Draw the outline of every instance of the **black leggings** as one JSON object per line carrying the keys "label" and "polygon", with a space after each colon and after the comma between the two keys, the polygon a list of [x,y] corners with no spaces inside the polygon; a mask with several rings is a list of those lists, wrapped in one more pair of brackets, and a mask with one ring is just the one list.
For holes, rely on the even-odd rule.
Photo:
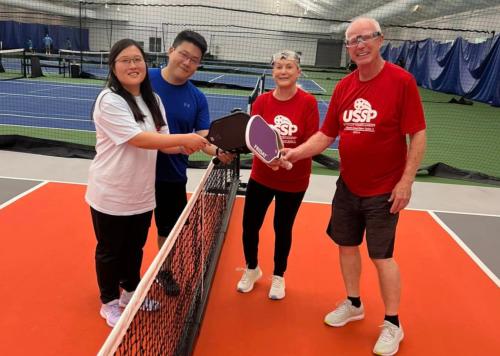
{"label": "black leggings", "polygon": [[247,186],[243,217],[243,244],[246,263],[248,268],[253,269],[257,267],[258,263],[258,255],[259,233],[261,228],[268,208],[275,196],[275,211],[273,223],[275,234],[274,267],[273,275],[283,276],[287,266],[287,261],[291,246],[293,224],[305,192],[285,192],[269,188],[250,179]]}
{"label": "black leggings", "polygon": [[94,229],[97,240],[95,255],[97,278],[100,291],[100,298],[103,304],[119,298],[120,292],[119,288],[121,287],[129,292],[134,291],[140,281],[140,271],[143,254],[143,248],[145,244],[151,222],[152,215],[152,211],[140,214],[127,216],[116,216],[103,213],[91,208],[91,212]]}

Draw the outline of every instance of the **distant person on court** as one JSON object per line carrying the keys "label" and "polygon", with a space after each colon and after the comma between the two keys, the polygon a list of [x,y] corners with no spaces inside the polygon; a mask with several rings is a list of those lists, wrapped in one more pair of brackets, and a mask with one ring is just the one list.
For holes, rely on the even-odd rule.
{"label": "distant person on court", "polygon": [[[130,39],[124,39],[114,43],[109,55],[109,74],[106,88],[99,93],[93,108],[93,118],[96,128],[96,155],[90,166],[87,192],[85,198],[90,207],[97,243],[95,255],[97,277],[102,305],[100,311],[101,316],[106,319],[108,325],[114,326],[121,315],[121,308],[128,303],[140,280],[140,270],[144,246],[150,225],[155,202],[154,187],[157,150],[162,149],[172,153],[179,152],[192,153],[204,147],[208,142],[197,134],[170,134],[165,119],[164,108],[158,96],[153,93],[149,80],[144,52],[138,43]],[[146,310],[156,310],[158,306],[156,302],[147,299],[142,308]]]}
{"label": "distant person on court", "polygon": [[[160,97],[166,110],[166,116],[170,132],[174,134],[190,133],[194,132],[203,137],[207,136],[210,123],[209,110],[207,100],[204,94],[189,81],[198,68],[207,49],[207,44],[203,36],[194,31],[184,30],[177,35],[168,51],[168,64],[162,68],[153,68],[149,70],[149,75],[154,92]],[[184,153],[174,154],[166,154],[160,151],[157,158],[156,177],[156,198],[157,206],[154,213],[158,232],[158,247],[161,248],[187,203],[186,187],[187,181],[188,156]],[[161,270],[158,276],[158,280],[163,286],[167,295],[176,295],[180,292],[179,287],[171,271],[167,270]],[[232,161],[233,155],[223,152],[211,144],[203,148],[204,152],[209,155],[218,157],[223,164]]]}
{"label": "distant person on court", "polygon": [[45,54],[50,55],[51,53],[51,49],[53,41],[51,37],[50,37],[48,33],[47,33],[43,39],[42,40],[42,41],[44,45],[45,50]]}
{"label": "distant person on court", "polygon": [[[261,278],[263,273],[258,263],[259,232],[261,228],[267,211],[274,197],[275,200],[274,223],[275,238],[274,259],[274,268],[268,298],[276,300],[283,299],[285,295],[285,273],[292,242],[292,230],[297,213],[309,183],[312,161],[310,157],[296,161],[291,170],[281,168],[274,170],[254,156],[249,182],[247,186],[243,217],[243,247],[246,263],[246,267],[236,289],[244,293],[252,291],[255,282]],[[272,58],[272,75],[277,88],[259,96],[252,107],[252,115],[260,115],[279,132],[285,147],[292,148],[302,144],[318,130],[319,122],[319,113],[316,98],[298,87],[297,81],[301,73],[299,55],[292,51],[286,50],[274,54]]]}
{"label": "distant person on court", "polygon": [[421,101],[415,80],[412,75],[396,65],[384,61],[380,54],[383,36],[379,23],[372,18],[358,18],[351,23],[346,31],[346,47],[351,58],[358,68],[339,82],[335,88],[325,120],[319,132],[301,146],[285,152],[284,158],[292,162],[320,153],[339,136],[340,174],[332,204],[332,215],[326,231],[339,247],[339,259],[347,298],[323,319],[329,326],[340,327],[349,322],[364,319],[364,308],[360,298],[361,257],[359,247],[366,232],[368,254],[376,268],[385,309],[385,316],[380,335],[372,351],[379,355],[392,355],[397,352],[404,335],[398,314],[400,299],[400,272],[393,255],[396,229],[399,213],[409,202],[416,173],[424,154],[426,142],[426,126]]}
{"label": "distant person on court", "polygon": [[65,46],[67,50],[72,50],[72,43],[69,37],[67,37],[65,42]]}
{"label": "distant person on court", "polygon": [[33,43],[31,39],[32,38],[28,38],[28,40],[26,42],[26,48],[30,53],[34,53],[33,47]]}

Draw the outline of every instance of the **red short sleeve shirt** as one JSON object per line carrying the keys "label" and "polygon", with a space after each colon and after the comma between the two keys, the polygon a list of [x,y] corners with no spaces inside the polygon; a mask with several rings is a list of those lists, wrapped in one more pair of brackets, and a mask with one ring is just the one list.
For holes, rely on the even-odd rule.
{"label": "red short sleeve shirt", "polygon": [[406,135],[415,133],[426,128],[421,101],[415,81],[412,75],[396,65],[386,62],[381,72],[374,78],[365,82],[359,81],[358,70],[352,73],[338,83],[333,94],[326,117],[320,131],[330,137],[339,136],[339,151],[341,163],[340,171],[344,181],[353,193],[360,196],[372,196],[391,192],[395,185],[400,179],[405,168],[407,152]]}
{"label": "red short sleeve shirt", "polygon": [[[316,99],[310,94],[300,89],[297,92],[291,99],[284,101],[280,101],[274,97],[272,92],[268,92],[259,96],[252,107],[252,115],[261,115],[267,123],[273,126],[279,133],[285,147],[292,148],[297,146],[304,142],[318,130],[319,126],[319,113]],[[251,178],[264,185],[273,189],[290,192],[296,192],[305,191],[308,187],[311,170],[312,159],[308,158],[295,162],[291,170],[280,169],[275,171],[258,159],[254,157],[252,165]]]}

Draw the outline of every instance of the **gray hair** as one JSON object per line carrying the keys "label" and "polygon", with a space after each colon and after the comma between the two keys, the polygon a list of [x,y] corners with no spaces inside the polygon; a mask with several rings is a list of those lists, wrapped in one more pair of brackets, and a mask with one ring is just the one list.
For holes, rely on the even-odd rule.
{"label": "gray hair", "polygon": [[381,27],[378,21],[373,18],[367,17],[358,17],[354,19],[353,19],[347,28],[345,32],[345,36],[347,40],[347,34],[348,32],[351,28],[353,24],[361,21],[365,21],[370,23],[375,27],[375,31],[378,32],[382,33]]}

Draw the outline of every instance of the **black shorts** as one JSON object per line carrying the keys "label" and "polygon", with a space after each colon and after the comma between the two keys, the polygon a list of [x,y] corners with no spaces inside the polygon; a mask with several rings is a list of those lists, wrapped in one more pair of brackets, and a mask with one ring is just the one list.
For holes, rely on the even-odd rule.
{"label": "black shorts", "polygon": [[377,259],[382,259],[391,258],[393,255],[396,228],[399,216],[399,213],[395,214],[390,213],[390,208],[393,202],[389,202],[390,193],[369,197],[361,197],[351,193],[340,176],[337,182],[337,188],[332,203],[332,214],[327,229],[327,233],[339,246],[358,246],[362,243],[365,230],[368,250],[370,258]]}
{"label": "black shorts", "polygon": [[156,209],[154,210],[155,220],[159,236],[167,237],[177,221],[187,203],[186,187],[186,183],[182,182],[169,182],[157,181],[155,185]]}

